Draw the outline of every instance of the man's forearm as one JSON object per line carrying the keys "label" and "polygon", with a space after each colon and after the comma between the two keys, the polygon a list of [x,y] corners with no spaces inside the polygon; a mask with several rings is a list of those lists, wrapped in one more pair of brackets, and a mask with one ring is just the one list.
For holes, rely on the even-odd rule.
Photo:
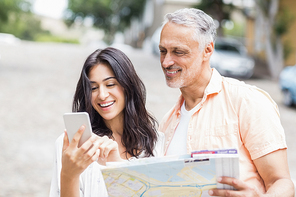
{"label": "man's forearm", "polygon": [[268,188],[268,185],[267,187],[267,191],[265,196],[268,197],[294,197],[295,193],[295,190],[293,182],[289,179],[283,179],[285,178],[281,179],[280,179],[275,182]]}

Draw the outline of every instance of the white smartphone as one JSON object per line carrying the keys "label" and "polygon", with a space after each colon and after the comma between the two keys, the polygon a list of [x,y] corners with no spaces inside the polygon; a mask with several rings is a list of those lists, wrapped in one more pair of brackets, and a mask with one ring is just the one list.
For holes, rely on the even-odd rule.
{"label": "white smartphone", "polygon": [[78,144],[78,148],[79,147],[92,136],[92,129],[90,121],[89,114],[86,112],[76,112],[72,113],[65,113],[63,116],[64,121],[68,136],[69,140],[69,142],[71,142],[74,136],[82,125],[86,126],[85,127],[85,129],[82,135]]}

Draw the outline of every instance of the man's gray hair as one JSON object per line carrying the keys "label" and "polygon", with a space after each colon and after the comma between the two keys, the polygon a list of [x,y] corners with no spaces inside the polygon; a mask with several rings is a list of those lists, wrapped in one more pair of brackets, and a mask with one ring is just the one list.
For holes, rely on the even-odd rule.
{"label": "man's gray hair", "polygon": [[169,22],[185,26],[194,29],[194,31],[193,40],[197,41],[199,44],[199,49],[202,50],[211,42],[215,42],[216,34],[216,30],[217,28],[215,24],[213,19],[208,15],[202,11],[198,9],[192,8],[186,8],[175,11],[174,13],[169,13],[165,15],[164,19],[163,26]]}

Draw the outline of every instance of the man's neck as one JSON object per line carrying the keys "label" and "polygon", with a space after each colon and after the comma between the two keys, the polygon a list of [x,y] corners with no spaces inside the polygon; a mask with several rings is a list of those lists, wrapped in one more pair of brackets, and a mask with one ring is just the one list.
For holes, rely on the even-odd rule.
{"label": "man's neck", "polygon": [[180,89],[180,90],[185,101],[185,107],[188,111],[194,108],[197,104],[201,102],[204,95],[205,90],[209,83],[211,79],[212,73],[212,69],[208,69],[210,70],[205,70],[203,74],[201,75],[202,77],[196,83],[192,84],[191,85]]}

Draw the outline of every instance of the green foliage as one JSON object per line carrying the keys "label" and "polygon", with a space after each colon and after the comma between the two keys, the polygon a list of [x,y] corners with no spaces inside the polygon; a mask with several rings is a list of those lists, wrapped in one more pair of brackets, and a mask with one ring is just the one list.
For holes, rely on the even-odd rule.
{"label": "green foliage", "polygon": [[7,23],[11,22],[9,20],[11,16],[19,17],[19,13],[20,14],[24,12],[28,12],[29,10],[30,5],[28,2],[21,0],[0,0],[0,32],[4,32],[5,27],[4,27]]}
{"label": "green foliage", "polygon": [[36,35],[41,34],[51,34],[47,31],[45,31],[41,28],[41,24],[40,20],[30,13],[26,13],[22,12],[24,13],[12,14],[11,14],[7,22],[8,23],[6,23],[2,25],[0,30],[1,32],[10,33],[21,39],[26,40],[35,40]]}
{"label": "green foliage", "polygon": [[144,10],[145,0],[68,0],[68,12],[66,15],[66,23],[71,26],[75,21],[79,21],[83,20],[87,17],[93,19],[94,26],[104,30],[107,37],[105,39],[108,43],[112,42],[114,35],[117,31],[122,31],[129,26],[132,18],[138,18]]}
{"label": "green foliage", "polygon": [[64,38],[52,36],[50,32],[42,29],[40,19],[34,15],[30,12],[31,6],[28,0],[0,0],[0,32],[12,34],[19,38],[23,40],[37,41],[42,42],[54,42],[73,43],[77,44],[80,41],[73,39]]}
{"label": "green foliage", "polygon": [[21,0],[1,0],[0,3],[0,24],[2,24],[8,21],[10,13],[20,13],[22,11],[20,6],[22,2]]}
{"label": "green foliage", "polygon": [[223,35],[223,30],[221,25],[223,20],[229,20],[230,18],[231,13],[236,9],[237,9],[232,3],[226,4],[225,4],[223,0],[201,0],[201,1],[198,5],[194,6],[196,8],[202,10],[208,14],[214,19],[216,19],[219,23],[220,24],[218,29],[217,30],[218,35],[221,36]]}
{"label": "green foliage", "polygon": [[204,11],[215,19],[219,21],[225,19],[230,19],[230,15],[231,13],[234,9],[235,8],[233,4],[232,3],[228,4],[226,4],[222,1],[224,0],[203,0],[196,6],[195,7]]}
{"label": "green foliage", "polygon": [[39,34],[41,35],[36,35],[35,40],[35,41],[40,42],[55,42],[64,43],[79,44],[79,41],[76,39],[71,39],[55,36],[43,34]]}
{"label": "green foliage", "polygon": [[34,40],[36,35],[41,33],[48,34],[50,33],[45,31],[41,28],[40,20],[33,15],[30,11],[31,5],[27,0],[0,0],[0,32],[8,33],[12,34],[21,39],[26,40]]}
{"label": "green foliage", "polygon": [[290,55],[294,52],[295,48],[293,46],[291,41],[286,41],[283,43],[284,51],[284,59],[287,60]]}
{"label": "green foliage", "polygon": [[[289,30],[290,26],[291,26],[295,19],[293,15],[291,14],[287,8],[280,7],[279,11],[276,17],[274,28],[274,31],[276,35],[281,36],[285,35]],[[286,60],[291,55],[294,50],[291,43],[292,42],[286,41],[283,42],[284,54],[284,59]]]}
{"label": "green foliage", "polygon": [[[269,30],[271,34],[271,41],[273,48],[274,51],[281,49],[281,48],[277,49],[276,40],[281,40],[283,48],[283,60],[287,60],[289,56],[293,53],[295,49],[296,48],[292,46],[292,44],[291,40],[287,40],[283,39],[285,34],[288,33],[289,29],[294,21],[296,19],[295,18],[291,12],[290,13],[289,7],[284,7],[280,2],[280,0],[278,0],[279,8],[277,11],[274,21],[272,21],[273,27]],[[270,0],[255,0],[255,1],[257,5],[263,13],[265,17],[266,20],[270,20],[270,9],[272,5],[272,1]]]}
{"label": "green foliage", "polygon": [[244,37],[245,35],[245,25],[242,23],[240,23],[234,22],[234,25],[232,29],[223,28],[223,32],[225,36],[226,35],[238,37]]}
{"label": "green foliage", "polygon": [[283,34],[287,33],[290,26],[294,21],[295,19],[293,15],[291,14],[287,8],[280,8],[278,13],[276,17],[274,28],[275,33],[280,36],[285,35]]}

